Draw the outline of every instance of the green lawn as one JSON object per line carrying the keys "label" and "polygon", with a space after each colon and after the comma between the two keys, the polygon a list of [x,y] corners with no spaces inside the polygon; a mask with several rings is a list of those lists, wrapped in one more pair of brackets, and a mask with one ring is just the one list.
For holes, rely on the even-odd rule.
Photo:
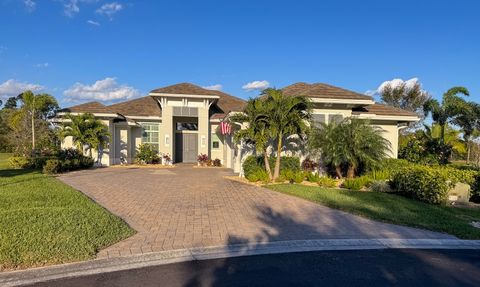
{"label": "green lawn", "polygon": [[113,215],[82,194],[53,177],[47,176],[37,171],[7,169],[6,162],[8,155],[0,153],[0,270],[23,268],[82,260],[93,258],[98,250],[133,235],[135,231],[119,218]]}
{"label": "green lawn", "polygon": [[480,209],[457,208],[446,206],[440,206],[430,205],[412,200],[393,194],[353,191],[333,189],[324,189],[319,187],[287,184],[279,185],[267,185],[266,187],[279,192],[299,197],[334,208],[375,220],[396,224],[422,228],[430,230],[448,233],[464,239],[480,239],[480,229],[472,227],[469,223],[472,221],[480,221]]}

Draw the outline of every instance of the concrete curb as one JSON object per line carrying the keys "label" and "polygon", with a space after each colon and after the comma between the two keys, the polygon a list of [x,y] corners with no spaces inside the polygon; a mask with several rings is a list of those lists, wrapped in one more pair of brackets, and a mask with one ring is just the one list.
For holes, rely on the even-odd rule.
{"label": "concrete curb", "polygon": [[419,249],[475,249],[480,250],[480,240],[436,239],[323,239],[319,240],[305,240],[283,241],[263,243],[241,244],[235,245],[192,248],[158,252],[132,256],[104,259],[99,259],[83,262],[73,263],[16,271],[0,273],[0,286],[6,287],[28,285],[40,282],[104,273],[182,262],[254,255],[317,251],[359,250],[378,249],[400,249],[404,248]]}

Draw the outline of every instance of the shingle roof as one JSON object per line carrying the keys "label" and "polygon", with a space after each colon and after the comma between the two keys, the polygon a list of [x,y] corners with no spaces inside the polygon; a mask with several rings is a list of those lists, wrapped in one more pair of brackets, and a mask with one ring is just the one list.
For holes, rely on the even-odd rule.
{"label": "shingle roof", "polygon": [[211,118],[223,118],[228,112],[233,111],[242,111],[246,105],[246,101],[223,92],[216,90],[209,90],[193,84],[189,83],[182,83],[156,89],[151,91],[151,93],[177,94],[198,95],[209,95],[218,96],[219,98],[216,103],[216,107],[212,108],[211,113]]}
{"label": "shingle roof", "polygon": [[208,90],[196,85],[189,83],[180,83],[178,84],[172,85],[152,90],[150,93],[155,93],[176,94],[201,95],[215,95],[214,92],[218,92],[219,91]]}
{"label": "shingle roof", "polygon": [[112,110],[125,116],[161,116],[161,109],[159,104],[154,98],[149,96],[143,97],[107,106]]}
{"label": "shingle roof", "polygon": [[108,107],[98,102],[88,102],[86,103],[77,105],[59,110],[59,112],[63,112],[68,113],[68,112],[75,113],[116,113],[113,111]]}
{"label": "shingle roof", "polygon": [[362,94],[341,88],[322,83],[315,83],[311,84],[300,82],[288,86],[283,88],[282,90],[285,95],[296,96],[307,96],[311,98],[320,98],[343,99],[368,100],[373,100],[372,97]]}
{"label": "shingle roof", "polygon": [[370,105],[360,108],[354,108],[352,111],[353,114],[374,114],[378,115],[395,116],[403,116],[418,117],[418,115],[414,112],[408,111],[398,108],[381,104],[372,104],[374,105]]}

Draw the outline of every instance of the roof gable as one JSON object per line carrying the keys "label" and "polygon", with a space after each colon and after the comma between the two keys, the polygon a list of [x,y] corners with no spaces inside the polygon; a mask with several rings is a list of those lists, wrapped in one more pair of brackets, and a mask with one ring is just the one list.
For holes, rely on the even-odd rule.
{"label": "roof gable", "polygon": [[211,110],[211,118],[222,118],[228,113],[232,111],[242,111],[246,105],[246,101],[242,99],[217,90],[209,90],[193,84],[189,83],[181,83],[177,84],[152,90],[151,93],[172,94],[197,95],[201,95],[216,96],[220,97],[215,101],[215,106]]}

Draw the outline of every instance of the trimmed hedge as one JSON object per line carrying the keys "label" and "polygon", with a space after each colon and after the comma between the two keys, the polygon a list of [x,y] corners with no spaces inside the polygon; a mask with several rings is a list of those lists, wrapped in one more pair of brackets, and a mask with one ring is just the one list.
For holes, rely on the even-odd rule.
{"label": "trimmed hedge", "polygon": [[[247,179],[252,173],[256,173],[258,169],[259,170],[265,170],[265,168],[263,156],[251,156],[247,157],[242,165],[243,167],[244,174]],[[300,161],[298,157],[293,157],[281,156],[280,171],[290,170],[293,171],[300,171]],[[269,157],[269,162],[273,173],[273,169],[274,171],[276,157]]]}
{"label": "trimmed hedge", "polygon": [[11,157],[9,160],[9,164],[11,168],[18,169],[42,169],[44,173],[51,174],[55,174],[61,172],[72,171],[82,169],[91,168],[94,164],[94,160],[90,157],[85,156],[80,152],[74,149],[66,149],[58,152],[56,156],[44,157]]}
{"label": "trimmed hedge", "polygon": [[421,166],[417,165],[406,168],[403,168],[395,172],[391,181],[391,188],[401,195],[427,203],[438,204],[442,204],[446,202],[448,198],[448,191],[457,183],[450,177],[448,169],[426,166]]}

